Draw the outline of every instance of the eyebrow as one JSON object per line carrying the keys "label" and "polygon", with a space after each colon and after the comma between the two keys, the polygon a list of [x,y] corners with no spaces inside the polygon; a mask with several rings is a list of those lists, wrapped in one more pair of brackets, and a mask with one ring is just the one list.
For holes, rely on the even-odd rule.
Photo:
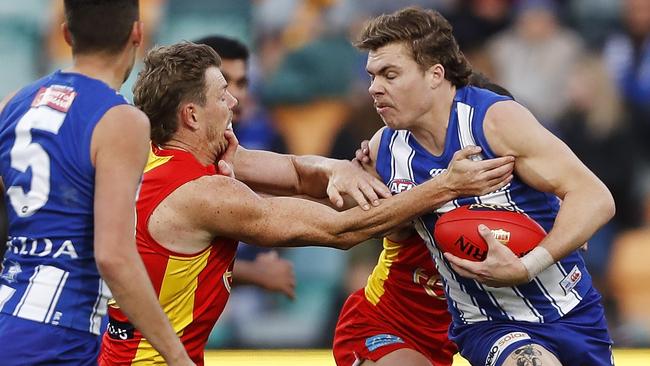
{"label": "eyebrow", "polygon": [[398,68],[397,65],[389,64],[384,66],[376,73],[374,73],[367,69],[366,70],[369,75],[379,75],[387,73],[389,68]]}

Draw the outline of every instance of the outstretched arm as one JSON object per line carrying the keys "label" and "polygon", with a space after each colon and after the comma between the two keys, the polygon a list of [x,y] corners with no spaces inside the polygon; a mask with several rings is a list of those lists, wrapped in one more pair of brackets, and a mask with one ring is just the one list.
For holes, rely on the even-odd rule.
{"label": "outstretched arm", "polygon": [[329,197],[333,204],[340,208],[343,204],[342,195],[350,195],[358,204],[367,210],[371,205],[378,205],[378,198],[388,198],[390,194],[386,187],[378,180],[365,172],[357,165],[349,161],[332,159],[316,156],[306,156],[284,155],[265,151],[249,150],[239,147],[234,162],[236,176],[256,191],[265,192],[280,195],[305,195],[315,198],[324,198]]}
{"label": "outstretched arm", "polygon": [[562,204],[552,229],[538,247],[521,259],[495,243],[492,235],[486,235],[490,245],[487,258],[482,262],[473,262],[465,261],[447,254],[448,259],[454,264],[461,275],[481,281],[492,286],[507,286],[528,282],[542,270],[579,248],[603,225],[613,216],[615,209],[613,198],[606,186],[586,167],[564,143],[540,125],[530,112],[516,102],[508,101],[494,104],[488,111],[484,124],[486,137],[496,155],[511,155],[516,157],[515,172],[526,184],[540,191],[553,193],[562,199]]}
{"label": "outstretched arm", "polygon": [[282,197],[262,198],[239,181],[221,176],[202,177],[181,187],[166,199],[166,206],[175,208],[178,217],[184,217],[186,223],[205,233],[202,237],[225,236],[264,246],[287,246],[320,245],[347,248],[373,236],[387,232],[395,226],[427,212],[455,198],[467,183],[476,179],[465,174],[468,166],[481,171],[479,175],[488,174],[481,181],[494,181],[492,190],[498,189],[508,182],[512,164],[503,164],[508,158],[473,163],[468,156],[477,152],[473,149],[466,149],[457,153],[447,173],[439,176],[407,192],[384,200],[381,207],[365,211],[358,207],[339,212],[320,204],[295,198]]}
{"label": "outstretched arm", "polygon": [[149,122],[144,114],[132,106],[122,105],[110,109],[100,121],[94,131],[91,146],[91,157],[95,167],[94,237],[95,257],[98,269],[121,308],[133,323],[163,356],[168,364],[181,365],[193,365],[182,344],[171,326],[156,297],[150,280],[135,245],[135,205],[136,193],[147,157],[149,134]]}

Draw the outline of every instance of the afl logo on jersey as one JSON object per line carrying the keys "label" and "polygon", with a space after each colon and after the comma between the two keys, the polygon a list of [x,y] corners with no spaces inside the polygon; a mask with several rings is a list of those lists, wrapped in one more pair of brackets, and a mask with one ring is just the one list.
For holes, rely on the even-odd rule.
{"label": "afl logo on jersey", "polygon": [[408,190],[414,187],[416,184],[410,180],[406,179],[394,179],[389,182],[388,186],[392,194],[397,194]]}

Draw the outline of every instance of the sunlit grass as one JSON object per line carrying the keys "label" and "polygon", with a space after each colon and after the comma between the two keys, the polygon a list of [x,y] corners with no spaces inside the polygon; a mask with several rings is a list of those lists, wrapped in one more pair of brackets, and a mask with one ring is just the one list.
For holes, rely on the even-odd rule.
{"label": "sunlit grass", "polygon": [[[223,365],[234,366],[329,366],[335,366],[330,350],[224,350],[216,351],[206,351],[205,366],[219,366]],[[614,351],[615,357],[616,366],[650,366],[650,349],[626,350],[618,349]],[[457,356],[454,362],[454,366],[467,366],[470,364],[459,356]]]}

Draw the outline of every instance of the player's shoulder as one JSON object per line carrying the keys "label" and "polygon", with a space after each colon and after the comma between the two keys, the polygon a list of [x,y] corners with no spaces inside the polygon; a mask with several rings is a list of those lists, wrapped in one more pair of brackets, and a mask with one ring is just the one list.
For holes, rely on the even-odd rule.
{"label": "player's shoulder", "polygon": [[107,125],[112,128],[119,129],[123,129],[126,134],[127,131],[142,130],[146,130],[148,132],[150,125],[149,119],[145,113],[132,105],[128,104],[119,104],[113,106],[107,110],[98,123]]}
{"label": "player's shoulder", "polygon": [[385,133],[390,133],[388,132],[393,131],[386,126],[383,126],[375,132],[375,133],[370,140],[369,143],[370,152],[372,153],[374,151],[376,157],[377,150],[378,151],[381,144],[381,141]]}
{"label": "player's shoulder", "polygon": [[532,117],[532,115],[528,109],[514,100],[503,100],[501,101],[497,101],[488,108],[484,120],[484,128],[489,129],[508,129],[513,128],[513,123],[518,123],[518,121],[525,121]]}

